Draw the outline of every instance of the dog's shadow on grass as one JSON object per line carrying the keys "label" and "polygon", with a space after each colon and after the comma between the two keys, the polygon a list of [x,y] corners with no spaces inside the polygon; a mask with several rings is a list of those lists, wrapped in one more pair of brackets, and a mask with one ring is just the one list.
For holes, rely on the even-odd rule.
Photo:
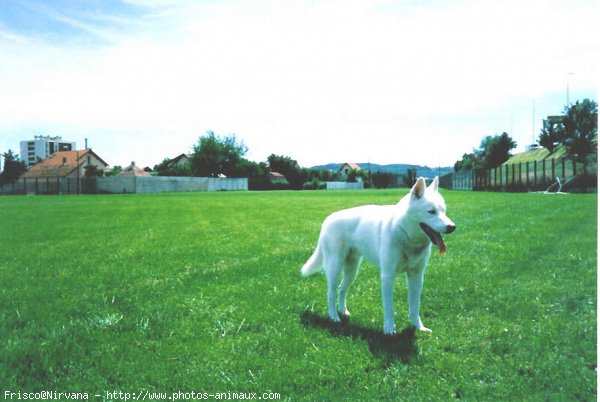
{"label": "dog's shadow on grass", "polygon": [[415,341],[415,328],[411,326],[394,335],[386,335],[382,332],[369,328],[362,327],[352,323],[345,316],[340,323],[332,322],[329,318],[321,316],[311,311],[304,311],[301,315],[300,321],[305,327],[321,328],[330,332],[333,337],[348,337],[354,339],[361,339],[368,343],[370,352],[376,357],[383,358],[383,366],[388,367],[396,361],[400,361],[406,365],[419,353]]}

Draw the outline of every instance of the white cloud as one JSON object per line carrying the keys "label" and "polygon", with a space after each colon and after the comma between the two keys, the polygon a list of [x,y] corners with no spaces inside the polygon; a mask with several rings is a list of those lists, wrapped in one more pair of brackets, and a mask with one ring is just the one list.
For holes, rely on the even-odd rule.
{"label": "white cloud", "polygon": [[[90,50],[13,41],[8,33],[0,43],[7,58],[0,68],[0,106],[7,117],[0,117],[1,131],[27,126],[27,122],[118,137],[128,135],[136,138],[144,133],[159,144],[144,146],[144,152],[154,160],[143,160],[146,156],[119,156],[119,164],[135,158],[148,165],[188,149],[208,128],[223,134],[234,132],[249,145],[252,157],[261,160],[271,153],[289,154],[307,165],[339,160],[450,164],[479,143],[481,136],[514,127],[530,133],[530,100],[563,91],[570,70],[573,88],[595,89],[598,49],[595,28],[597,15],[587,2],[473,2],[441,3],[436,7],[405,6],[395,2],[339,1],[317,2],[229,2],[205,4],[131,0],[154,11],[139,32],[110,38],[113,45]],[[174,149],[167,155],[160,139],[168,138]],[[420,149],[434,147],[426,154]]]}

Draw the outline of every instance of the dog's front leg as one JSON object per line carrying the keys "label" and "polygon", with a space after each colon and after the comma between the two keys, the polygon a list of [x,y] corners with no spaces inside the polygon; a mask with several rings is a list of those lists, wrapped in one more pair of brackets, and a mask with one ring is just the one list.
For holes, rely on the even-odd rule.
{"label": "dog's front leg", "polygon": [[395,269],[389,270],[387,273],[385,269],[382,269],[381,277],[382,295],[384,315],[384,334],[395,334],[394,310],[393,301],[394,284],[397,273],[396,273]]}
{"label": "dog's front leg", "polygon": [[408,291],[409,313],[409,317],[413,325],[420,331],[431,332],[431,329],[424,326],[420,318],[420,299],[423,285],[425,268],[417,271],[408,271],[406,274]]}

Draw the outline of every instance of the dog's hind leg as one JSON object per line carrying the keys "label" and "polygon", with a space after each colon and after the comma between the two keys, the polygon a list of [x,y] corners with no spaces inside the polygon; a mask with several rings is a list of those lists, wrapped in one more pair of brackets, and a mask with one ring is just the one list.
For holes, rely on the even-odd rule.
{"label": "dog's hind leg", "polygon": [[361,261],[361,257],[356,253],[351,251],[346,258],[344,262],[343,277],[342,283],[341,283],[339,288],[338,305],[338,312],[344,316],[349,316],[350,312],[348,311],[346,302],[347,298],[347,294],[349,286],[351,285],[355,278]]}

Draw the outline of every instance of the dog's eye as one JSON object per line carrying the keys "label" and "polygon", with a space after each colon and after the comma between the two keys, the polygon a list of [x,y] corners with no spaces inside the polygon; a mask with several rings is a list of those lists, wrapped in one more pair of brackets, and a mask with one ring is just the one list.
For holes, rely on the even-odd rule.
{"label": "dog's eye", "polygon": [[436,214],[436,210],[434,209],[430,209],[432,210],[427,211],[430,215],[434,215]]}

